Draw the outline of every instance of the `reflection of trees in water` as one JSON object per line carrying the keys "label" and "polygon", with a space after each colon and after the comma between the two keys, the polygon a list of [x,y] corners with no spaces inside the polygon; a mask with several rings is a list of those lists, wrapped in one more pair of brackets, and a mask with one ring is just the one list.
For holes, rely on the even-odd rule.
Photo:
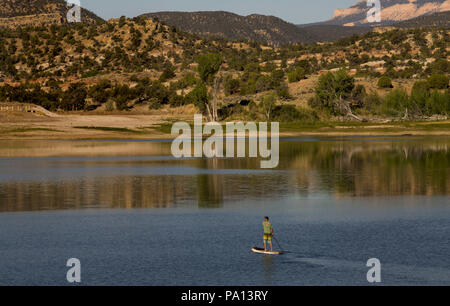
{"label": "reflection of trees in water", "polygon": [[[198,207],[203,208],[212,208],[221,207],[223,203],[223,184],[224,184],[222,176],[218,175],[208,175],[202,174],[197,176],[197,195]],[[212,159],[201,159],[197,161],[199,167],[205,169],[215,169],[219,168],[219,161],[216,157]]]}
{"label": "reflection of trees in water", "polygon": [[42,182],[24,181],[12,182],[0,184],[0,211],[24,211],[48,209],[67,209],[108,207],[113,208],[162,208],[196,204],[201,208],[214,208],[221,207],[225,200],[236,201],[264,198],[264,199],[277,198],[282,194],[287,194],[286,190],[289,186],[286,176],[280,174],[272,177],[256,174],[201,174],[197,175],[175,175],[141,176],[91,177],[69,180],[47,180]]}
{"label": "reflection of trees in water", "polygon": [[[338,196],[438,195],[448,195],[450,191],[450,141],[380,141],[374,142],[350,141],[294,142],[281,142],[280,169],[265,171],[259,169],[259,159],[197,159],[157,162],[126,161],[126,164],[133,168],[170,166],[178,169],[185,167],[208,171],[197,174],[175,175],[146,175],[136,174],[109,176],[91,176],[73,178],[67,177],[61,180],[49,179],[0,182],[0,211],[25,211],[30,210],[98,207],[131,208],[150,208],[195,205],[202,208],[210,208],[221,207],[225,202],[254,201],[279,201],[281,197],[289,196],[295,193],[306,196],[311,193],[324,192]],[[107,162],[112,169],[124,167],[122,162]],[[98,166],[102,162],[92,161],[79,168],[87,168]]]}
{"label": "reflection of trees in water", "polygon": [[204,208],[210,208],[221,207],[223,203],[223,180],[222,176],[216,175],[197,175],[197,182],[198,206]]}
{"label": "reflection of trees in water", "polygon": [[280,166],[297,170],[295,174],[298,188],[302,193],[306,194],[312,191],[322,190],[340,196],[344,195],[359,196],[419,195],[445,195],[450,193],[450,152],[448,143],[442,142],[431,143],[401,142],[352,142],[346,141],[344,142],[300,143],[291,146],[290,151],[296,157],[283,159],[286,163]]}
{"label": "reflection of trees in water", "polygon": [[186,200],[190,200],[189,194],[193,193],[192,186],[194,186],[195,178],[190,176],[129,176],[85,178],[78,180],[69,180],[57,181],[51,180],[43,182],[15,182],[2,184],[0,188],[0,211],[18,211],[48,209],[61,209],[109,207],[118,208],[148,208],[169,207],[183,204]]}

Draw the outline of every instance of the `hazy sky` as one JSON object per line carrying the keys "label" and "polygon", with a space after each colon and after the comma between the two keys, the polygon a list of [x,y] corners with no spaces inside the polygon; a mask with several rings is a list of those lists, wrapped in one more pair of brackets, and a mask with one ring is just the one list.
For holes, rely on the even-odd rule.
{"label": "hazy sky", "polygon": [[297,24],[301,24],[322,21],[331,18],[335,8],[346,8],[358,2],[358,0],[279,0],[275,1],[271,0],[163,0],[159,1],[153,0],[80,0],[82,6],[92,11],[102,18],[107,19],[124,15],[128,17],[134,17],[144,13],[162,11],[190,11],[213,10],[221,10],[233,12],[242,15],[248,15],[254,13],[277,16],[287,21]]}

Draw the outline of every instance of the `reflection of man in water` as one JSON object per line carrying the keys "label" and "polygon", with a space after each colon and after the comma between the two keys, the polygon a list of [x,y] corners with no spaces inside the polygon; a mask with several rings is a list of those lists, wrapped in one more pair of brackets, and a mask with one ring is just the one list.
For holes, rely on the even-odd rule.
{"label": "reflection of man in water", "polygon": [[269,221],[269,217],[265,217],[264,220],[263,224],[264,234],[264,251],[267,252],[267,242],[270,243],[270,251],[273,252],[272,246],[272,242],[273,230],[272,225]]}

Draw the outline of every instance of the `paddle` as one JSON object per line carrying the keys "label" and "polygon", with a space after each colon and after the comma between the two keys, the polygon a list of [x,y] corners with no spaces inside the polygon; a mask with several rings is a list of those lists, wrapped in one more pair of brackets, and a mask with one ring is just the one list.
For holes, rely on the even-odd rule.
{"label": "paddle", "polygon": [[281,251],[284,252],[283,249],[276,238],[275,237],[273,234],[272,237],[276,242]]}

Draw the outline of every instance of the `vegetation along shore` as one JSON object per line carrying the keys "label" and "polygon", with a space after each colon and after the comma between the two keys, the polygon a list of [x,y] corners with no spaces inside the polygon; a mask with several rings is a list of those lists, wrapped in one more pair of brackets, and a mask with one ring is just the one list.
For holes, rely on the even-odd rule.
{"label": "vegetation along shore", "polygon": [[208,121],[280,121],[281,136],[312,135],[450,135],[449,43],[450,39],[448,27],[420,27],[412,28],[380,27],[332,42],[292,43],[284,45],[203,37],[182,31],[150,17],[141,17],[130,19],[124,17],[107,21],[97,20],[89,23],[65,24],[47,26],[5,27],[0,29],[0,139],[41,138],[64,139],[101,138],[170,138],[170,124],[179,120],[192,121],[194,113],[202,113]]}

